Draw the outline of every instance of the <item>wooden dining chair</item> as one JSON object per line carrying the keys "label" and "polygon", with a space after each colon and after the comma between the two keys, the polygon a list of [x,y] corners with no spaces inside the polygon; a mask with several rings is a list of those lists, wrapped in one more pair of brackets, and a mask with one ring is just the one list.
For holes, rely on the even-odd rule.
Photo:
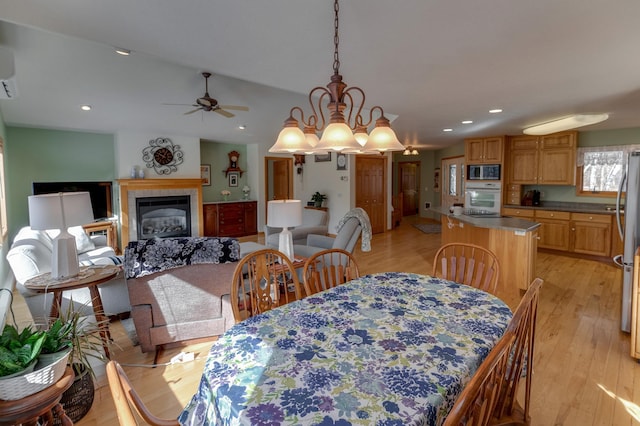
{"label": "wooden dining chair", "polygon": [[[231,287],[231,303],[235,320],[239,322],[253,316],[271,309],[283,303],[302,298],[302,293],[296,270],[286,255],[276,249],[263,249],[251,253],[242,258],[236,266]],[[295,299],[291,295],[291,288],[295,294]]]}
{"label": "wooden dining chair", "polygon": [[513,332],[506,332],[499,340],[475,372],[468,384],[464,387],[444,421],[443,426],[484,426],[489,425],[500,394],[501,388],[504,384],[504,377],[508,367],[511,350],[516,337]]}
{"label": "wooden dining chair", "polygon": [[133,426],[138,425],[134,412],[148,424],[154,426],[174,426],[179,424],[178,419],[165,419],[157,417],[150,412],[138,394],[133,388],[126,374],[120,364],[114,360],[110,360],[107,364],[106,368],[107,376],[118,419],[121,426]]}
{"label": "wooden dining chair", "polygon": [[[515,341],[511,350],[511,360],[510,365],[504,378],[504,382],[494,414],[495,419],[491,423],[492,425],[515,424],[529,425],[530,419],[529,415],[532,378],[534,363],[534,349],[537,309],[540,290],[544,280],[540,278],[536,278],[530,285],[515,311],[513,316],[507,328],[507,333],[513,333],[516,337]],[[520,380],[525,370],[525,383],[524,408],[519,404],[516,397]]]}
{"label": "wooden dining chair", "polygon": [[359,277],[359,271],[357,263],[352,254],[347,251],[340,249],[329,249],[318,252],[307,259],[303,269],[303,274],[304,288],[307,296],[317,293],[326,289],[335,287],[346,282]]}
{"label": "wooden dining chair", "polygon": [[473,244],[463,243],[450,243],[442,246],[437,252],[434,258],[432,274],[434,276],[464,284],[495,294],[499,277],[499,263],[497,257],[489,250]]}

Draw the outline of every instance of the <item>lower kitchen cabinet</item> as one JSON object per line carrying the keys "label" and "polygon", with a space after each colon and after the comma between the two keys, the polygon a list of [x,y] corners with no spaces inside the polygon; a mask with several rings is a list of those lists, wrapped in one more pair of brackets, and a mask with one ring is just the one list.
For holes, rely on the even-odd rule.
{"label": "lower kitchen cabinet", "polygon": [[203,205],[204,229],[205,236],[238,237],[257,234],[257,201],[239,201],[237,202],[230,202],[208,203]]}
{"label": "lower kitchen cabinet", "polygon": [[543,248],[596,256],[608,257],[612,256],[612,216],[604,214],[574,213],[561,211],[535,210],[534,220],[540,223],[538,247]]}

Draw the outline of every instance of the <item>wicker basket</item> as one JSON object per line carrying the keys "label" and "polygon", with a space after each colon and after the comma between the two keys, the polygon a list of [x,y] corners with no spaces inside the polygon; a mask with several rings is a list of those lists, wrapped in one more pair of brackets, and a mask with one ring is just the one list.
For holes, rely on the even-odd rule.
{"label": "wicker basket", "polygon": [[17,400],[36,393],[47,388],[55,383],[63,376],[67,363],[70,351],[68,351],[63,356],[51,364],[42,367],[34,371],[23,375],[5,379],[0,379],[0,400]]}

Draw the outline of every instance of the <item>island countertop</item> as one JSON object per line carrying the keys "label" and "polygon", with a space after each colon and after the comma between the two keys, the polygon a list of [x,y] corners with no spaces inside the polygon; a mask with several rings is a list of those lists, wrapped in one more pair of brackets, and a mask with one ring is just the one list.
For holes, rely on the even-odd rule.
{"label": "island countertop", "polygon": [[430,207],[430,210],[452,219],[472,225],[479,228],[484,228],[505,230],[519,232],[530,232],[540,227],[540,223],[520,218],[512,217],[483,217],[463,215],[453,215],[449,210],[449,208],[438,206]]}

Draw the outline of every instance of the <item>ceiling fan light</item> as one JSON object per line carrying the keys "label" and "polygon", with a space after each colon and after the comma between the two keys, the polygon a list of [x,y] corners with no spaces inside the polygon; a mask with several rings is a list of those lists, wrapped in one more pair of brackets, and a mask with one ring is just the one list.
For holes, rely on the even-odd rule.
{"label": "ceiling fan light", "polygon": [[339,123],[334,122],[329,124],[325,129],[316,148],[317,150],[340,151],[347,149],[352,150],[360,149],[361,145],[357,141],[348,125],[343,122]]}
{"label": "ceiling fan light", "polygon": [[608,114],[605,113],[601,114],[588,114],[574,115],[551,121],[523,129],[523,134],[534,135],[544,135],[562,131],[569,130],[583,126],[595,124],[604,121],[608,118]]}

